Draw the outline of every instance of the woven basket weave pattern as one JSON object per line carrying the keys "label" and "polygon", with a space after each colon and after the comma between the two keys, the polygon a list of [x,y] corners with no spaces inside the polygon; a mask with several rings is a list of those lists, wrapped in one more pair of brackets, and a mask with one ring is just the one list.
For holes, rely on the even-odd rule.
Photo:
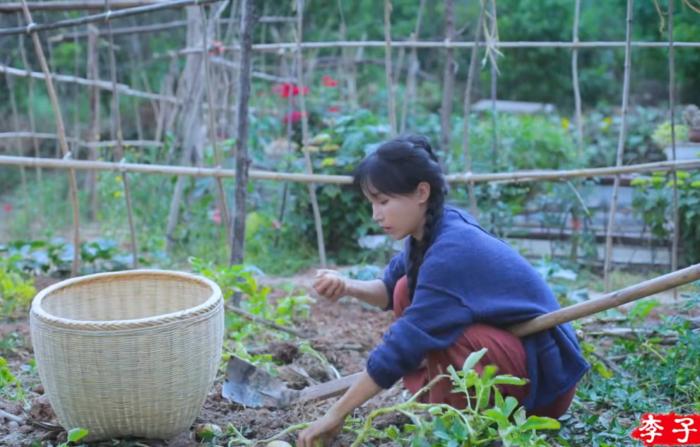
{"label": "woven basket weave pattern", "polygon": [[128,436],[152,438],[169,438],[189,428],[199,412],[217,372],[223,341],[223,302],[219,288],[208,280],[185,274],[156,271],[135,271],[113,274],[100,274],[60,283],[40,293],[35,299],[30,317],[32,338],[40,376],[60,423],[66,428],[81,427],[89,429],[91,439]]}

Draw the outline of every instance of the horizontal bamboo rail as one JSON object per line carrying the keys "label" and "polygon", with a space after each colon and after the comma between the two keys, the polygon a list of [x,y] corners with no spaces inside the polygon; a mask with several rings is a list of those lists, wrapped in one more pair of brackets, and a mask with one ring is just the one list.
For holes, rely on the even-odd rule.
{"label": "horizontal bamboo rail", "polygon": [[[4,133],[0,133],[0,140],[9,139],[57,139],[59,135],[51,133],[16,132],[15,132],[8,132]],[[117,146],[117,141],[107,140],[103,141],[91,142],[80,140],[81,139],[67,137],[66,141],[72,144],[76,144],[81,147],[93,148],[112,147]],[[121,143],[123,146],[134,147],[163,147],[163,142],[152,140],[126,140]]]}
{"label": "horizontal bamboo rail", "polygon": [[[559,41],[495,41],[490,44],[495,48],[527,49],[550,48],[578,49],[587,48],[624,48],[626,43],[622,41],[581,41],[577,42]],[[445,49],[471,49],[477,45],[472,41],[414,41],[410,40],[400,41],[392,41],[392,48]],[[329,41],[325,42],[305,42],[300,45],[302,50],[348,48],[384,48],[386,44],[382,41]],[[296,49],[297,43],[284,43],[254,44],[252,50],[261,52],[287,50],[292,51]],[[634,41],[630,46],[644,48],[668,48],[668,42]],[[679,41],[674,43],[674,47],[683,48],[700,48],[700,42]],[[180,50],[181,54],[203,51],[199,48],[187,48]],[[238,46],[227,46],[223,49],[230,51],[239,51]]]}
{"label": "horizontal bamboo rail", "polygon": [[[510,173],[485,173],[481,174],[465,173],[447,175],[446,180],[451,183],[488,182],[513,183],[554,180],[582,177],[597,177],[627,173],[662,172],[681,169],[693,170],[700,169],[700,159],[690,160],[670,161],[613,167],[550,171],[544,170],[521,171]],[[0,165],[96,171],[119,171],[202,177],[235,177],[235,170],[219,168],[202,168],[194,167],[94,161],[7,156],[0,155]],[[288,173],[250,169],[250,175],[252,179],[287,181],[303,183],[341,184],[352,184],[352,176],[340,175]]]}
{"label": "horizontal bamboo rail", "polygon": [[[53,1],[26,2],[30,11],[60,11],[83,10],[88,11],[92,10],[103,11],[106,3],[102,0],[80,1]],[[150,5],[158,3],[162,3],[162,0],[111,0],[109,3],[110,9],[115,10]],[[0,13],[11,13],[23,11],[21,2],[11,2],[9,3],[0,4]]]}
{"label": "horizontal bamboo rail", "polygon": [[74,19],[67,19],[43,24],[31,23],[26,26],[7,28],[0,29],[0,36],[4,36],[26,34],[67,27],[72,27],[97,22],[106,22],[115,19],[153,12],[166,9],[178,8],[193,5],[202,5],[216,2],[221,0],[172,0],[174,1],[161,2],[114,11],[110,10],[106,12],[98,14],[90,15]]}

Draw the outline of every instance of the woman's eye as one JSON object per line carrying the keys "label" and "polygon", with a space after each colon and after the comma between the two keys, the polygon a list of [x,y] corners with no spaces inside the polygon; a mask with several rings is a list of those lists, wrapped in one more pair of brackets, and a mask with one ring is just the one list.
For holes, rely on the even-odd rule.
{"label": "woman's eye", "polygon": [[380,205],[386,205],[388,203],[388,199],[384,200],[381,200],[380,203],[379,201]]}

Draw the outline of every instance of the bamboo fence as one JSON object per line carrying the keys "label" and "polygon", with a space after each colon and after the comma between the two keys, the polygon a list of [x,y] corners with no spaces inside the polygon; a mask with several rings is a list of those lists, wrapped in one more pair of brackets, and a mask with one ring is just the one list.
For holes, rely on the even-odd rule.
{"label": "bamboo fence", "polygon": [[[223,178],[232,177],[309,183],[319,242],[319,256],[325,265],[322,231],[313,184],[350,184],[350,177],[313,174],[308,159],[306,173],[287,173],[249,169],[249,161],[245,159],[237,163],[238,177],[235,170],[221,168],[219,155],[214,168],[187,166],[157,165],[89,160],[72,160],[67,143],[88,147],[115,147],[118,155],[124,146],[141,147],[162,147],[161,141],[124,141],[121,135],[118,99],[120,94],[151,101],[155,110],[168,104],[176,109],[184,106],[181,98],[168,94],[143,91],[118,83],[114,71],[113,35],[145,33],[187,26],[187,21],[112,29],[111,20],[168,9],[213,4],[218,0],[173,0],[169,1],[117,0],[105,2],[101,1],[25,2],[0,4],[0,13],[23,12],[27,25],[0,29],[0,36],[21,36],[30,34],[43,71],[32,72],[23,53],[24,69],[0,65],[0,73],[46,81],[57,122],[57,134],[37,133],[33,124],[30,132],[0,132],[0,139],[32,138],[36,157],[0,156],[0,165],[30,167],[50,169],[69,170],[74,212],[74,239],[80,240],[74,170],[123,172],[127,208],[131,208],[126,174],[130,172],[185,176],[207,176],[215,178],[220,186]],[[245,76],[252,76],[274,82],[284,82],[288,79],[250,70],[250,52],[296,53],[298,83],[303,80],[302,52],[306,50],[384,48],[390,122],[393,134],[399,129],[394,98],[394,83],[398,76],[393,76],[392,49],[400,49],[398,70],[404,49],[412,49],[408,80],[410,85],[416,49],[445,49],[448,55],[455,49],[470,49],[468,80],[464,98],[464,114],[468,117],[471,105],[470,96],[479,49],[484,45],[495,75],[494,55],[501,49],[557,48],[572,50],[572,75],[575,104],[577,146],[580,152],[582,145],[581,97],[578,76],[578,50],[590,48],[625,48],[625,58],[622,106],[622,124],[618,141],[616,167],[552,171],[540,170],[515,172],[473,173],[470,167],[468,120],[464,119],[463,150],[467,172],[447,174],[448,182],[469,185],[471,208],[475,208],[473,185],[480,182],[533,182],[616,175],[607,230],[605,274],[607,281],[612,248],[612,234],[620,175],[658,171],[671,171],[673,175],[674,197],[673,270],[677,267],[678,223],[676,169],[700,169],[699,160],[677,161],[675,135],[672,130],[672,161],[622,166],[626,128],[632,48],[669,48],[669,105],[674,123],[674,50],[685,48],[700,48],[700,42],[673,41],[673,1],[669,3],[668,42],[632,41],[632,0],[628,0],[626,41],[580,41],[578,35],[580,0],[576,0],[572,41],[499,41],[496,35],[495,2],[489,12],[485,12],[487,0],[482,0],[474,41],[452,41],[449,28],[444,41],[419,41],[420,16],[414,34],[407,40],[391,39],[391,0],[384,1],[385,41],[338,41],[302,42],[303,1],[298,0],[296,17],[261,17],[257,23],[290,23],[298,27],[295,42],[261,43],[244,42],[221,46],[218,50],[244,54],[239,64],[220,57],[204,57],[207,80],[214,63],[238,73],[241,95],[245,96]],[[62,74],[51,74],[36,33],[105,22],[107,27],[96,32],[110,37],[111,80],[107,81]],[[84,141],[66,136],[53,82],[71,83],[112,92],[116,137],[109,141]],[[32,20],[31,11],[103,11],[107,11],[81,17],[40,24]],[[38,158],[37,139],[57,138],[64,158]],[[232,112],[229,108],[214,105],[211,91],[207,91],[210,139],[217,153],[214,117],[218,111]],[[238,99],[238,141],[247,140],[247,98]],[[201,47],[188,47],[174,53],[170,57],[211,50],[206,31]],[[51,36],[48,43],[84,37],[90,33],[75,31]],[[217,25],[228,23],[227,36],[231,35],[233,16],[227,21],[213,17]],[[308,125],[303,114],[303,142],[308,141]],[[134,223],[129,215],[130,232],[135,251]],[[404,111],[411,100],[410,91],[403,104]],[[404,128],[406,112],[402,112],[400,129]],[[483,43],[480,34],[482,29],[489,31]],[[446,69],[443,79],[446,84],[451,80]],[[496,79],[493,75],[492,92],[496,92]],[[486,14],[491,23],[486,27]],[[79,260],[74,260],[74,271]]]}

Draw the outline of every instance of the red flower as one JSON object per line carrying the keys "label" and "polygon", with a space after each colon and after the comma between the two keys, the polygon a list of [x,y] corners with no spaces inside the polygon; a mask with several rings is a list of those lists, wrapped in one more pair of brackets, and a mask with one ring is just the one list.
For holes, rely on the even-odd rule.
{"label": "red flower", "polygon": [[282,119],[283,124],[294,123],[299,122],[302,118],[306,116],[306,112],[297,111],[293,111],[284,115]]}
{"label": "red flower", "polygon": [[215,208],[211,214],[210,218],[215,224],[220,225],[222,222],[222,218],[220,209],[218,207],[216,208]]}
{"label": "red flower", "polygon": [[326,87],[337,87],[338,85],[338,81],[328,75],[323,75],[322,80],[322,85]]}
{"label": "red flower", "polygon": [[7,213],[8,213],[12,212],[13,208],[12,204],[6,203],[4,204],[3,205],[3,211]]}
{"label": "red flower", "polygon": [[305,95],[309,93],[309,88],[306,86],[299,86],[295,84],[291,83],[280,83],[282,84],[277,84],[272,88],[273,92],[282,98],[287,98],[291,96]]}
{"label": "red flower", "polygon": [[336,113],[340,112],[340,107],[336,106],[331,106],[328,108],[328,112],[332,113]]}

